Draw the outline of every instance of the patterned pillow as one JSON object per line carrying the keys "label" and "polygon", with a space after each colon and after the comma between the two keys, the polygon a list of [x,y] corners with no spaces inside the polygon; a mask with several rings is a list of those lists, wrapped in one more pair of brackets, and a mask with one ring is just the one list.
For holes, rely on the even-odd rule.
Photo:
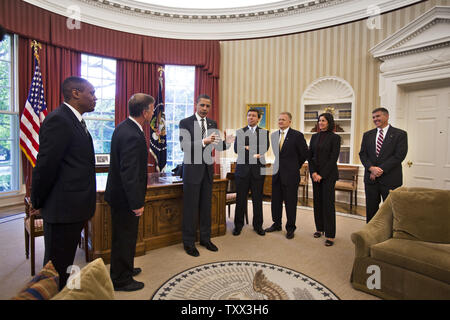
{"label": "patterned pillow", "polygon": [[59,275],[55,268],[50,260],[44,267],[16,296],[11,299],[14,300],[49,300],[59,292]]}

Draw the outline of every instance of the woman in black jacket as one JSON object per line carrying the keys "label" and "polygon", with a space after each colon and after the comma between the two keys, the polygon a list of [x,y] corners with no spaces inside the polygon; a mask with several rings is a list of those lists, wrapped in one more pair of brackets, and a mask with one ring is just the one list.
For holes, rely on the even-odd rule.
{"label": "woman in black jacket", "polygon": [[322,113],[318,119],[318,133],[313,135],[310,142],[308,160],[309,169],[313,183],[314,218],[315,218],[316,231],[313,237],[318,238],[325,233],[326,240],[324,245],[333,246],[334,242],[336,228],[335,205],[335,184],[338,179],[338,173],[337,162],[340,151],[340,136],[332,132],[335,126],[333,116],[329,113]]}

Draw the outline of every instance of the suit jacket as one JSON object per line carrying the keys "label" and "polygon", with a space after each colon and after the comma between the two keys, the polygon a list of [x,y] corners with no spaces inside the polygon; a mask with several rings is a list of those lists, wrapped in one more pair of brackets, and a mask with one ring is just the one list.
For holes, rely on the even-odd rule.
{"label": "suit jacket", "polygon": [[300,181],[300,169],[307,158],[308,154],[308,148],[303,134],[296,130],[289,128],[287,133],[281,150],[274,150],[279,148],[280,130],[272,133],[271,138],[271,143],[275,156],[275,160],[273,168],[275,170],[272,179],[272,183],[280,182],[285,185],[298,185]]}
{"label": "suit jacket", "polygon": [[[238,154],[237,162],[235,172],[235,176],[242,177],[246,177],[250,172],[253,178],[264,178],[265,176],[261,174],[261,169],[265,164],[265,159],[264,154],[268,151],[270,143],[269,140],[269,133],[267,130],[257,127],[254,134],[250,132],[248,126],[236,131],[236,138],[234,144],[234,152]],[[261,158],[256,160],[253,156],[256,154],[260,154]],[[249,145],[249,150],[244,149]]]}
{"label": "suit jacket", "polygon": [[[406,131],[390,126],[386,134],[378,157],[376,155],[376,143],[377,127],[364,133],[359,154],[361,162],[365,168],[364,181],[365,183],[372,184],[377,182],[395,188],[402,185],[402,168],[401,163],[405,158],[408,150],[407,139],[407,135]],[[379,166],[384,172],[381,176],[374,181],[370,180],[370,173],[369,168],[372,166]]]}
{"label": "suit jacket", "polygon": [[40,129],[39,135],[40,145],[36,165],[33,170],[31,196],[33,208],[39,209],[45,221],[49,223],[71,223],[80,222],[91,218],[95,212],[96,196],[95,157],[93,143],[91,136],[87,134],[75,114],[64,103],[46,117]]}
{"label": "suit jacket", "polygon": [[113,207],[133,210],[138,209],[144,206],[147,183],[147,171],[148,153],[147,146],[144,134],[136,124],[128,118],[120,123],[114,131],[111,142],[110,165],[105,193],[105,200]]}
{"label": "suit jacket", "polygon": [[325,137],[319,147],[319,133],[314,134],[311,138],[308,156],[308,163],[310,174],[317,172],[323,179],[338,180],[339,176],[337,165],[338,157],[339,157],[341,140],[339,135],[328,131]]}
{"label": "suit jacket", "polygon": [[[194,115],[181,120],[179,124],[180,133],[179,136],[181,149],[184,153],[183,166],[183,181],[194,184],[200,184],[203,179],[205,170],[205,166],[207,167],[208,177],[211,183],[213,181],[214,167],[214,160],[212,154],[213,150],[216,149],[220,151],[225,150],[231,146],[220,140],[217,144],[211,144],[203,147],[202,140],[201,128],[194,113]],[[213,132],[216,132],[219,136],[219,131],[217,128],[217,124],[213,119],[206,118],[207,137]]]}

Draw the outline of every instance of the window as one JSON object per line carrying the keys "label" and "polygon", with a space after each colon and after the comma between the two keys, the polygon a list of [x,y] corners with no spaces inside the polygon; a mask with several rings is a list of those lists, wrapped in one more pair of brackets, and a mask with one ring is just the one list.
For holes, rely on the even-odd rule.
{"label": "window", "polygon": [[15,191],[19,191],[19,145],[18,141],[19,123],[19,119],[18,110],[15,97],[14,86],[15,79],[14,74],[15,67],[14,62],[14,36],[6,35],[3,41],[0,42],[0,193]]}
{"label": "window", "polygon": [[194,96],[195,74],[195,66],[187,66],[165,65],[165,110],[167,133],[167,158],[166,171],[170,171],[177,165],[182,163],[183,159],[183,153],[181,150],[179,142],[179,123],[182,119],[192,115],[194,110]]}
{"label": "window", "polygon": [[115,93],[116,71],[116,60],[82,54],[82,60],[81,73],[82,77],[86,79],[94,86],[97,99],[95,111],[90,113],[85,113],[83,117],[86,121],[87,126],[94,142],[95,153],[110,153],[111,140],[115,125]]}

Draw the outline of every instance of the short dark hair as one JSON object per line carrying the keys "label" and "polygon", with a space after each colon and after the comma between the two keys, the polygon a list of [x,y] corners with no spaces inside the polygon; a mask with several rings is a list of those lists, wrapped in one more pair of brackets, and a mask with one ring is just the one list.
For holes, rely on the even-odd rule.
{"label": "short dark hair", "polygon": [[259,109],[255,108],[251,107],[253,108],[249,108],[247,111],[247,116],[249,112],[256,112],[258,116],[258,120],[259,119],[263,116],[262,115]]}
{"label": "short dark hair", "polygon": [[198,104],[201,98],[202,99],[206,99],[212,101],[210,97],[208,95],[204,94],[200,94],[197,98],[196,100],[196,104]]}
{"label": "short dark hair", "polygon": [[134,117],[138,117],[142,115],[143,111],[149,109],[149,105],[154,103],[155,101],[153,97],[147,94],[141,93],[137,93],[133,95],[129,99],[128,103],[128,107],[130,116]]}
{"label": "short dark hair", "polygon": [[385,108],[383,107],[379,107],[375,109],[372,111],[372,114],[377,112],[381,112],[380,111],[388,115],[389,115],[389,111]]}
{"label": "short dark hair", "polygon": [[65,101],[71,100],[72,96],[72,91],[73,89],[84,90],[85,86],[89,83],[87,80],[80,77],[74,76],[72,76],[65,79],[62,84],[62,93]]}
{"label": "short dark hair", "polygon": [[319,122],[320,117],[324,117],[327,121],[328,122],[328,126],[327,131],[331,131],[332,132],[334,130],[335,124],[333,115],[330,113],[326,112],[319,115],[318,120]]}

